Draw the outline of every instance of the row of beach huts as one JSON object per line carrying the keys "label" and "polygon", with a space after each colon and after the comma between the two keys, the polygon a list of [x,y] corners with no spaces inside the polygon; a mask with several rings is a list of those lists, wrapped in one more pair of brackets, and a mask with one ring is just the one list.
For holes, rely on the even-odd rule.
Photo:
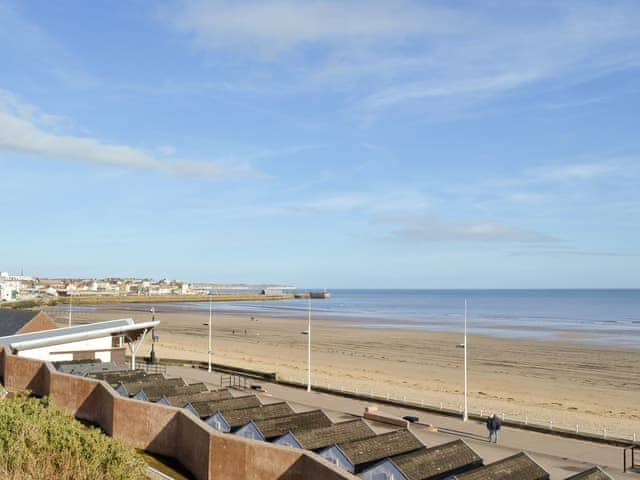
{"label": "row of beach huts", "polygon": [[[258,441],[270,442],[311,451],[349,472],[365,480],[549,480],[549,474],[527,454],[523,452],[486,465],[477,452],[461,439],[430,447],[423,444],[407,427],[377,434],[367,421],[360,417],[334,422],[324,410],[297,411],[287,402],[261,398],[254,392],[230,388],[210,389],[203,383],[188,384],[181,378],[167,378],[162,374],[154,374],[139,370],[123,370],[111,362],[56,362],[56,369],[68,373],[106,380],[121,396],[183,408],[218,431]],[[569,477],[565,480],[611,480],[612,477],[597,466]]]}

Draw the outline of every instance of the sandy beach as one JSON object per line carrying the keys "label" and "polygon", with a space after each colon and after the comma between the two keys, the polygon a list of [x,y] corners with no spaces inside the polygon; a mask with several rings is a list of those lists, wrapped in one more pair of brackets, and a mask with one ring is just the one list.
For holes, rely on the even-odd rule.
{"label": "sandy beach", "polygon": [[[640,350],[595,346],[572,341],[544,341],[497,338],[471,334],[469,338],[469,374],[470,408],[474,411],[493,411],[537,423],[553,421],[554,426],[601,432],[605,427],[609,435],[640,433]],[[312,383],[386,395],[455,408],[461,406],[463,383],[462,350],[455,347],[461,341],[460,335],[451,333],[345,327],[337,320],[315,320],[312,329]],[[214,362],[253,369],[277,372],[281,378],[302,381],[306,378],[306,336],[300,333],[306,329],[306,318],[281,318],[258,316],[253,321],[249,314],[215,314],[214,321]],[[159,358],[207,360],[207,312],[183,312],[159,313],[155,317],[161,321],[157,351]],[[149,320],[149,312],[127,311],[114,309],[75,315],[78,322],[130,317],[138,321]],[[147,356],[150,346],[148,341],[141,351]],[[60,312],[56,317],[62,322],[63,316]]]}

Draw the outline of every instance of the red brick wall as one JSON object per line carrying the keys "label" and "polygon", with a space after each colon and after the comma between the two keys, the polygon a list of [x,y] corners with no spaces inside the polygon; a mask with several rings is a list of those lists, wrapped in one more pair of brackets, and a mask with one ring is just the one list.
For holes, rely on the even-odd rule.
{"label": "red brick wall", "polygon": [[130,446],[174,458],[184,466],[199,480],[211,479],[258,480],[332,480],[357,479],[333,466],[316,456],[300,450],[249,440],[231,435],[219,433],[181,409],[120,397],[106,382],[66,374],[55,371],[50,363],[15,356],[0,350],[0,375],[4,375],[6,388],[11,391],[22,391],[29,389],[38,395],[50,395],[52,402],[72,415],[100,426],[109,434]]}

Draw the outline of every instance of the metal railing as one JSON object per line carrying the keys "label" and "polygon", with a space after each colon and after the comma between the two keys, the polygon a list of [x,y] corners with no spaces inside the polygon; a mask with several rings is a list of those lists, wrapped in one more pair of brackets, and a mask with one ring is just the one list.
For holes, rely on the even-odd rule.
{"label": "metal railing", "polygon": [[[605,426],[598,428],[591,426],[581,425],[577,422],[569,424],[550,419],[545,419],[529,415],[526,411],[518,412],[506,412],[488,406],[481,408],[469,408],[468,413],[470,418],[478,420],[485,419],[493,413],[499,416],[503,421],[509,425],[525,427],[534,430],[545,431],[574,436],[589,437],[598,440],[618,441],[628,444],[636,444],[640,439],[638,433],[622,432],[610,429]],[[392,394],[391,392],[377,393],[370,389],[360,389],[339,384],[327,383],[312,385],[312,388],[324,390],[328,392],[368,399],[410,408],[422,409],[434,412],[440,412],[451,416],[458,415],[462,418],[463,410],[462,404],[454,404],[446,402],[426,399],[418,399],[403,395]],[[302,386],[306,386],[306,377],[290,379],[291,383]]]}

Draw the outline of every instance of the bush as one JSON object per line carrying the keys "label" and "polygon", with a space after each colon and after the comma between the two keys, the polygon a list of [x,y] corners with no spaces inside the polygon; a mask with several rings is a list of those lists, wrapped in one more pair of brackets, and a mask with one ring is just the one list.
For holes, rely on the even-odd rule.
{"label": "bush", "polygon": [[137,480],[146,478],[144,462],[139,458],[134,450],[126,447],[119,441],[105,435],[97,428],[87,427],[50,404],[47,399],[39,399],[22,396],[0,401],[0,478],[10,480],[31,480],[46,479],[77,480]]}

